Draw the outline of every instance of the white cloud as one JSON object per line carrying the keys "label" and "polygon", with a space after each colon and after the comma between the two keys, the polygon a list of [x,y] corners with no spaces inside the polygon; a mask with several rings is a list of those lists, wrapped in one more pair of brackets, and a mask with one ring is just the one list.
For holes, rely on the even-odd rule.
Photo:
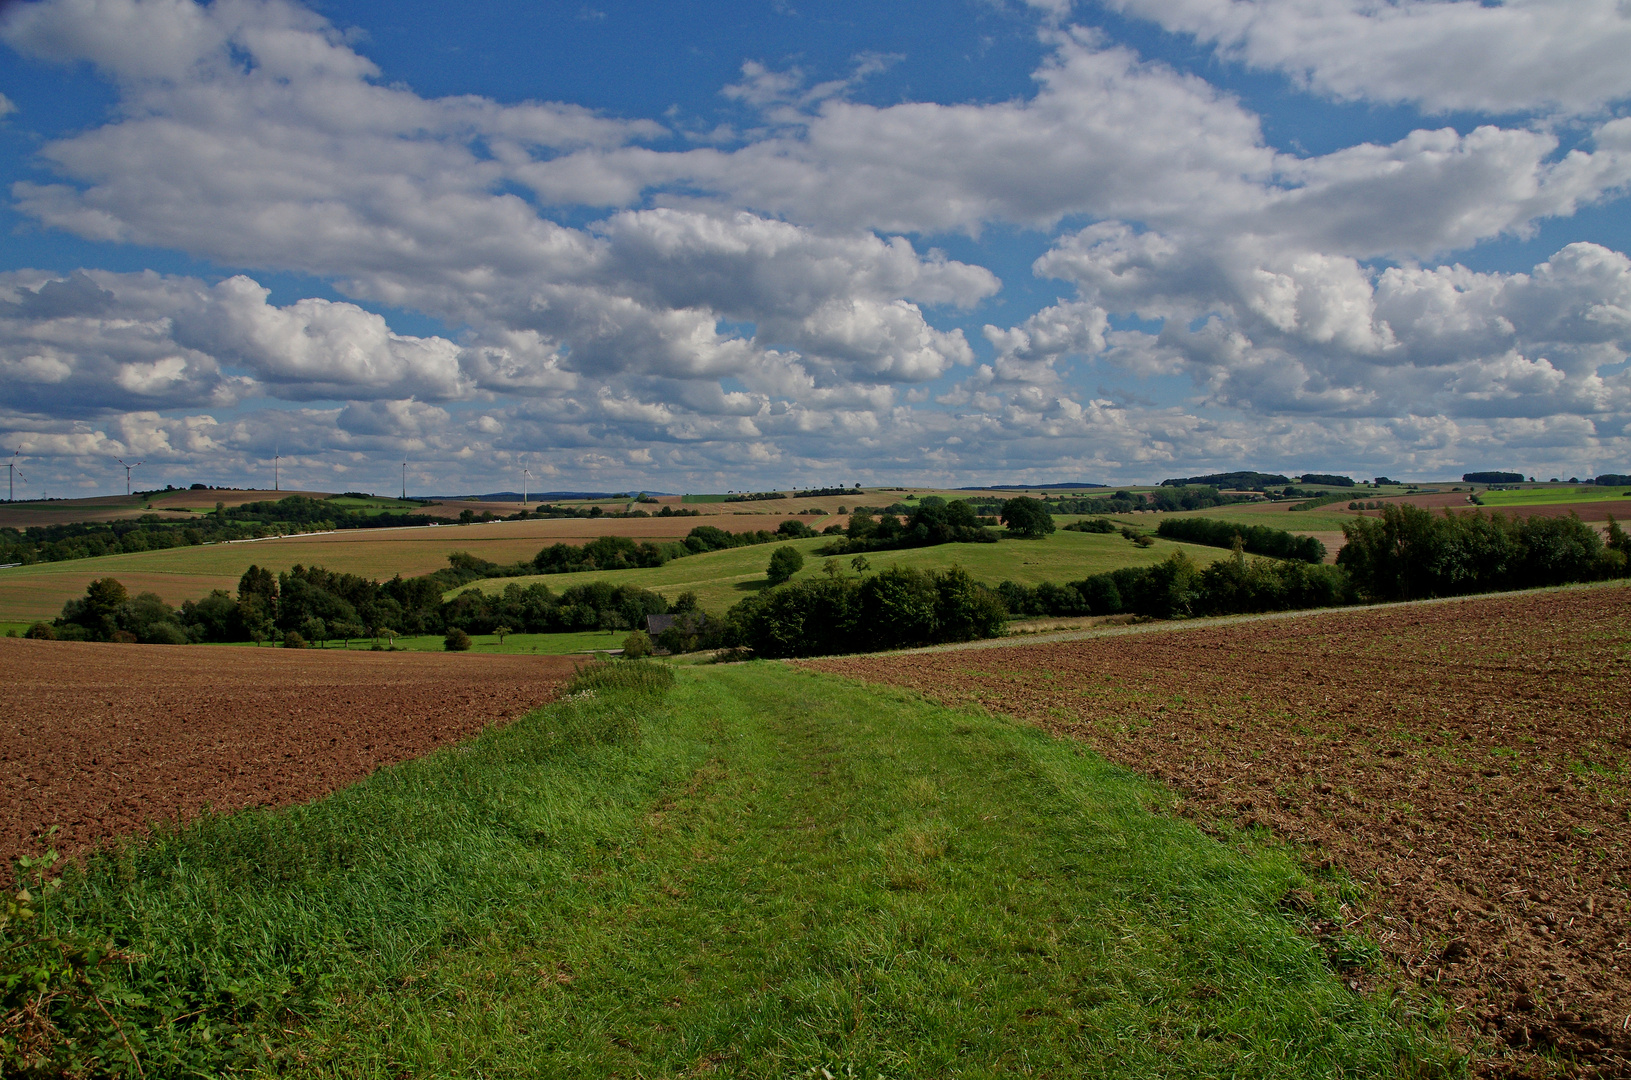
{"label": "white cloud", "polygon": [[[60,175],[14,186],[15,207],[43,224],[93,239],[161,246],[221,264],[320,275],[359,303],[306,298],[278,306],[250,275],[210,282],[152,274],[0,275],[0,425],[69,457],[128,442],[184,467],[189,444],[246,467],[283,432],[312,448],[308,468],[361,469],[371,454],[408,450],[460,470],[544,445],[572,451],[559,467],[619,484],[779,469],[822,483],[843,462],[863,479],[926,471],[1076,469],[1131,480],[1170,465],[1375,462],[1378,469],[1426,468],[1497,445],[1504,423],[1547,453],[1625,453],[1628,395],[1626,256],[1595,245],[1571,245],[1527,275],[1489,275],[1425,261],[1615,196],[1631,179],[1631,119],[1598,121],[1583,149],[1564,154],[1545,125],[1414,131],[1394,142],[1299,158],[1268,145],[1258,117],[1230,94],[1082,29],[1057,28],[1070,5],[1052,2],[1034,94],[996,103],[866,105],[846,95],[888,58],[864,58],[847,77],[809,86],[801,73],[749,64],[726,96],[761,113],[733,149],[668,149],[666,128],[561,104],[424,97],[393,84],[316,13],[283,0],[44,0],[7,9],[0,36],[32,56],[93,62],[119,86],[120,106],[106,125],[45,144],[40,157]],[[1320,36],[1347,18],[1384,59],[1398,25],[1430,35],[1454,18],[1531,18],[1538,50],[1592,64],[1544,4],[1249,5],[1182,0],[1172,23],[1266,67],[1291,64],[1266,44],[1292,26],[1306,77],[1330,93],[1443,103],[1405,57],[1363,86]],[[1076,296],[1013,311],[990,269],[939,252],[923,234],[954,233],[961,252],[993,225],[1051,230],[1070,222],[1034,270],[1073,283]],[[1617,94],[1598,66],[1546,83],[1509,79],[1513,98],[1584,110]],[[444,337],[402,335],[364,304],[423,312],[459,329]],[[1187,374],[1192,400],[1145,402],[1125,382]],[[985,340],[971,343],[958,323],[980,304]],[[1160,332],[1114,327],[1124,314],[1163,324]]]}
{"label": "white cloud", "polygon": [[1164,321],[1159,333],[1124,332],[1110,335],[1106,360],[1141,374],[1187,372],[1210,401],[1260,414],[1314,412],[1381,419],[1413,415],[1536,417],[1565,414],[1602,419],[1613,428],[1631,409],[1631,376],[1623,367],[1631,346],[1631,259],[1594,244],[1572,243],[1528,274],[1479,274],[1460,267],[1391,267],[1373,274],[1352,259],[1311,253],[1269,253],[1249,242],[1183,249],[1160,237],[1105,224],[1081,231],[1037,262],[1038,272],[1075,280],[1084,301]]}
{"label": "white cloud", "polygon": [[1467,0],[1107,0],[1111,7],[1216,46],[1223,56],[1259,68],[1281,70],[1318,92],[1339,98],[1415,103],[1430,111],[1464,110],[1491,113],[1550,111],[1587,114],[1631,95],[1631,13],[1620,0],[1506,0],[1501,4]]}

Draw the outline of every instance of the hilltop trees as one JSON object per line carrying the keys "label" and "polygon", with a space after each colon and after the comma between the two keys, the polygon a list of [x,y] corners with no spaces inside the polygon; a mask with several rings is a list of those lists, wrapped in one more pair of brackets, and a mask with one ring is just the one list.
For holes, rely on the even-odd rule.
{"label": "hilltop trees", "polygon": [[1038,500],[1024,496],[1007,499],[1003,504],[1000,518],[1012,535],[1032,539],[1038,539],[1055,531],[1055,524],[1045,504]]}
{"label": "hilltop trees", "polygon": [[961,500],[949,502],[940,496],[925,496],[917,506],[905,511],[905,522],[892,506],[875,517],[872,508],[856,507],[844,536],[819,549],[818,554],[832,556],[887,549],[932,546],[947,543],[995,543],[996,535],[980,525],[979,518],[968,502]]}

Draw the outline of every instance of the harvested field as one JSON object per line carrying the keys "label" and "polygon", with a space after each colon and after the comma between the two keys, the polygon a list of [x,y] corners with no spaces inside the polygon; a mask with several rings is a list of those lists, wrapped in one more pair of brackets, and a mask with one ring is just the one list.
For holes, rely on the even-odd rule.
{"label": "harvested field", "polygon": [[809,662],[821,670],[914,688],[943,703],[984,705],[1089,744],[1110,759],[1164,781],[1182,798],[1180,809],[1210,824],[1259,825],[1361,883],[1365,899],[1343,910],[1348,926],[1363,926],[1406,974],[1452,1002],[1462,1033],[1482,1050],[1485,1073],[1521,1075],[1541,1064],[1537,1051],[1577,1060],[1577,1075],[1631,1075],[1631,658],[1631,588],[1615,585],[1318,614],[1006,647]]}
{"label": "harvested field", "polygon": [[0,639],[0,655],[9,688],[0,704],[0,855],[7,867],[18,855],[37,853],[50,826],[60,827],[49,844],[67,855],[159,820],[186,820],[208,806],[223,812],[250,806],[274,806],[309,800],[361,779],[384,765],[413,758],[525,713],[556,695],[580,662],[566,657],[233,649],[96,644]]}

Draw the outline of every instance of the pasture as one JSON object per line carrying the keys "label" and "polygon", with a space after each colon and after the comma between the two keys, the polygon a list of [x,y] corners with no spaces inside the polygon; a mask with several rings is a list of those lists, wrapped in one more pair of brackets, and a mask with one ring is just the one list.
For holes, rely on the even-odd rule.
{"label": "pasture", "polygon": [[460,550],[503,564],[532,559],[539,549],[555,542],[582,543],[605,534],[627,535],[639,540],[678,540],[698,524],[714,524],[736,531],[776,528],[782,516],[756,515],[721,518],[548,519],[407,528],[351,530],[132,553],[0,569],[0,620],[19,621],[55,618],[66,600],[81,595],[90,581],[111,575],[124,583],[132,595],[152,591],[172,605],[204,596],[212,589],[235,590],[240,577],[252,563],[279,572],[300,563],[376,579],[421,575],[448,566],[447,555]]}
{"label": "pasture", "polygon": [[[1002,540],[995,544],[948,544],[931,547],[865,553],[871,571],[897,566],[925,569],[961,566],[976,580],[994,586],[1006,579],[1028,584],[1066,581],[1121,567],[1153,565],[1180,549],[1201,565],[1208,565],[1229,553],[1216,548],[1160,540],[1148,548],[1140,548],[1117,534],[1092,534],[1060,531],[1040,540]],[[557,593],[570,586],[596,580],[635,586],[664,594],[671,600],[684,591],[695,592],[704,610],[722,612],[739,600],[767,586],[766,567],[778,543],[712,552],[674,560],[662,567],[611,572],[591,571],[478,581],[448,592],[448,599],[470,588],[496,594],[511,585],[544,584]],[[805,565],[793,580],[824,574],[826,560],[813,552],[831,541],[831,537],[786,542],[805,555]],[[841,572],[854,575],[850,555],[833,559]]]}

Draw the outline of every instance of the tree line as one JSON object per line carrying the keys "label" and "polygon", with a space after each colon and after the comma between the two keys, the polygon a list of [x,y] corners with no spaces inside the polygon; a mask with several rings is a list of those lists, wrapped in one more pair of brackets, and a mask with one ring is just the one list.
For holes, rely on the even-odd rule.
{"label": "tree line", "polygon": [[1162,538],[1224,548],[1232,547],[1238,537],[1247,553],[1312,563],[1322,563],[1327,553],[1323,543],[1312,537],[1298,536],[1288,531],[1260,525],[1241,525],[1219,520],[1202,518],[1180,519],[1168,518],[1158,525],[1156,535]]}
{"label": "tree line", "polygon": [[1574,516],[1515,519],[1476,511],[1435,515],[1416,507],[1389,505],[1380,517],[1345,524],[1347,543],[1334,566],[1296,559],[1247,558],[1245,534],[1236,531],[1232,556],[1202,569],[1180,551],[1154,566],[1119,569],[1070,582],[1028,586],[1006,580],[993,591],[958,568],[929,572],[899,567],[851,578],[830,560],[825,575],[785,582],[741,601],[720,618],[702,613],[689,593],[674,601],[634,586],[595,581],[554,592],[542,583],[512,583],[499,594],[469,590],[443,602],[447,574],[469,573],[470,559],[431,575],[381,582],[312,566],[277,573],[253,566],[241,577],[236,596],[222,589],[175,609],[151,592],[132,597],[116,579],[100,578],[67,604],[54,624],[36,623],[29,636],[174,644],[211,641],[322,640],[409,633],[551,632],[642,627],[647,615],[677,614],[666,648],[746,647],[765,657],[822,655],[968,640],[999,634],[1008,615],[1193,617],[1324,607],[1360,602],[1404,600],[1563,584],[1631,576],[1631,537],[1610,519],[1606,541]]}
{"label": "tree line", "polygon": [[1512,518],[1475,511],[1437,515],[1413,506],[1388,504],[1379,519],[1360,519],[1344,525],[1346,543],[1333,566],[1287,558],[1247,560],[1244,530],[1234,534],[1234,556],[1203,569],[1179,551],[1153,567],[1120,569],[1071,582],[1029,586],[1005,580],[996,590],[1012,614],[1036,616],[1096,616],[1126,614],[1163,618],[1252,613],[1452,596],[1550,586],[1631,576],[1631,537],[1610,518],[1606,541],[1575,516]]}

